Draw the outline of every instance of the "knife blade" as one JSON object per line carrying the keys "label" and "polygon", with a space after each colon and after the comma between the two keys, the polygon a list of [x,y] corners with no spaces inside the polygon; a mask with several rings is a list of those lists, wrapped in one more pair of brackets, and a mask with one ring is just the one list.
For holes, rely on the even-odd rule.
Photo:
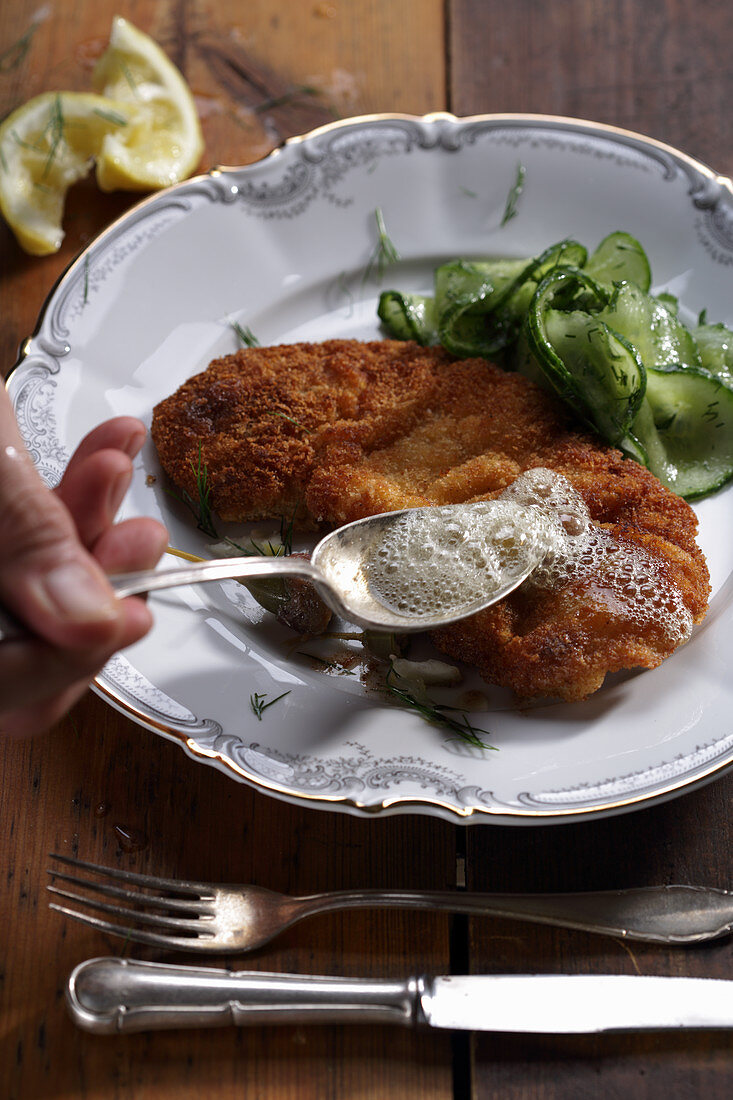
{"label": "knife blade", "polygon": [[398,981],[221,970],[110,957],[89,960],[76,967],[68,979],[66,997],[73,1020],[85,1030],[105,1034],[173,1028],[285,1023],[391,1023],[449,1029],[504,1032],[567,1034],[686,1028],[707,1029],[733,1028],[733,980],[629,975],[578,975],[526,974],[413,977]]}

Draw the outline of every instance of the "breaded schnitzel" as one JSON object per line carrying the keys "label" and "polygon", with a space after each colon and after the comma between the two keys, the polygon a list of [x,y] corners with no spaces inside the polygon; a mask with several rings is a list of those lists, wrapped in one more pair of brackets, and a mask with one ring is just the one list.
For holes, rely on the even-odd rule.
{"label": "breaded schnitzel", "polygon": [[[151,432],[163,467],[174,482],[195,498],[199,446],[208,469],[212,506],[224,520],[241,521],[292,514],[303,502],[324,428],[385,414],[396,417],[398,427],[402,417],[416,410],[431,387],[436,366],[452,360],[443,350],[417,348],[396,340],[364,344],[350,340],[335,340],[317,344],[282,345],[268,348],[247,348],[212,362],[206,371],[193,377],[155,408]],[[308,519],[301,506],[301,521]]]}
{"label": "breaded schnitzel", "polygon": [[[156,408],[152,431],[164,468],[177,483],[192,493],[192,468],[200,449],[209,472],[213,505],[222,517],[241,520],[290,513],[300,500],[304,520],[337,524],[402,507],[465,502],[495,497],[527,470],[541,466],[564,475],[585,501],[593,521],[630,553],[643,556],[662,605],[669,585],[677,590],[694,623],[703,619],[709,592],[708,568],[694,538],[698,524],[692,509],[641,466],[571,426],[566,409],[524,376],[507,373],[482,360],[455,360],[443,350],[402,342],[331,342],[246,350],[216,362]],[[660,621],[640,614],[630,595],[598,575],[544,591],[524,586],[497,605],[431,635],[435,644],[447,654],[475,666],[488,681],[508,687],[521,696],[556,696],[568,700],[584,698],[599,687],[609,671],[658,665],[679,644]]]}

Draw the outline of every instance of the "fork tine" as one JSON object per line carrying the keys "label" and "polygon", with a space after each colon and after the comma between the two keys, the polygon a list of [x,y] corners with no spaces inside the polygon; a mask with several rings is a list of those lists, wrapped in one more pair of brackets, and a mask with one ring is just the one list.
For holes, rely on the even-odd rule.
{"label": "fork tine", "polygon": [[183,893],[190,892],[197,894],[211,894],[212,884],[178,880],[146,875],[103,866],[56,853],[49,853],[50,858],[84,870],[91,871],[134,884],[154,888],[167,889]]}
{"label": "fork tine", "polygon": [[118,906],[99,900],[87,898],[66,890],[62,890],[52,886],[46,886],[49,892],[80,904],[118,917],[127,918],[131,921],[161,928],[169,928],[180,931],[189,931],[198,936],[206,937],[214,934],[212,930],[206,928],[206,917],[199,920],[188,920],[176,917],[168,917],[161,914],[152,914],[133,910],[123,906]]}
{"label": "fork tine", "polygon": [[177,947],[190,950],[195,941],[190,938],[146,932],[142,930],[130,929],[90,915],[80,913],[52,902],[48,907],[54,910],[101,931],[118,936],[124,939],[167,949]]}
{"label": "fork tine", "polygon": [[[183,898],[166,898],[135,891],[131,891],[109,884],[101,882],[94,882],[61,872],[48,869],[47,873],[53,876],[55,880],[60,880],[105,896],[131,902],[146,907],[157,907],[172,910],[209,914],[213,912],[212,902],[207,899],[201,900],[192,896],[190,900]],[[91,899],[84,897],[79,900],[88,901]],[[49,886],[46,888],[53,891],[53,887]]]}

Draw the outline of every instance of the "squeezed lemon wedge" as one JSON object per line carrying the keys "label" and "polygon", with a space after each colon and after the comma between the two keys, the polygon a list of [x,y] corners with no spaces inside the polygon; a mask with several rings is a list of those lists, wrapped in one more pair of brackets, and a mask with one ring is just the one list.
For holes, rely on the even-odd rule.
{"label": "squeezed lemon wedge", "polygon": [[52,92],[41,94],[14,111],[0,125],[0,211],[25,251],[36,256],[57,252],[63,239],[62,219],[66,194],[71,185],[88,174],[96,160],[96,179],[102,190],[157,190],[186,178],[196,167],[203,151],[203,140],[193,97],[181,74],[154,41],[123,18],[114,17],[109,46],[94,69],[93,82],[96,93]]}
{"label": "squeezed lemon wedge", "polygon": [[61,224],[66,193],[71,185],[88,174],[107,137],[126,128],[133,114],[129,105],[95,94],[68,92],[40,94],[10,114],[0,126],[0,210],[25,251],[34,255],[47,255],[58,250],[64,235]]}
{"label": "squeezed lemon wedge", "polygon": [[105,96],[125,103],[134,110],[134,118],[126,129],[106,133],[97,161],[96,176],[102,190],[152,190],[164,187],[184,179],[194,171],[202,154],[203,142],[199,120],[191,91],[179,71],[154,41],[122,17],[114,17],[109,46],[97,64],[92,79],[94,89]]}

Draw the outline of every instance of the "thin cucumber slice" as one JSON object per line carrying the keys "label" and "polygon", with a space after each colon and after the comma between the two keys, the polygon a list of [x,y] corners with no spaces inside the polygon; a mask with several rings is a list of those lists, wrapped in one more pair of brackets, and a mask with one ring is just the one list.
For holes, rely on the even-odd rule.
{"label": "thin cucumber slice", "polygon": [[[627,457],[648,468],[650,464],[648,452],[634,433],[630,430],[619,443],[619,447]],[[640,411],[637,415],[637,419],[646,406],[643,401]]]}
{"label": "thin cucumber slice", "polygon": [[583,269],[599,283],[610,284],[621,281],[631,281],[648,293],[651,283],[651,269],[648,258],[640,243],[627,232],[616,231],[604,238],[589,258]]}
{"label": "thin cucumber slice", "polygon": [[667,307],[663,302],[645,293],[635,283],[625,282],[615,287],[609,306],[599,313],[598,317],[635,346],[646,368],[686,365],[701,367],[700,357],[696,343],[689,331]]}
{"label": "thin cucumber slice", "polygon": [[587,258],[587,248],[575,241],[568,239],[555,244],[527,264],[497,306],[497,312],[501,325],[516,336],[527,314],[530,304],[539,284],[547,277],[561,268],[582,268]]}
{"label": "thin cucumber slice", "polygon": [[572,293],[586,303],[604,304],[604,289],[581,271],[561,271],[547,277],[538,288],[528,313],[526,331],[528,345],[544,375],[557,393],[580,417],[609,443],[619,445],[629,432],[644,396],[646,377],[643,364],[632,345],[586,309],[555,310],[554,303]]}
{"label": "thin cucumber slice", "polygon": [[520,330],[519,335],[501,364],[507,369],[521,374],[545,390],[556,394],[556,388],[551,384],[532,350],[529,339],[527,323]]}
{"label": "thin cucumber slice", "polygon": [[676,470],[670,461],[654,421],[652,407],[645,394],[631,430],[621,443],[621,449],[636,459],[635,450],[644,458],[636,460],[651,470],[662,483],[671,488],[676,476]]}
{"label": "thin cucumber slice", "polygon": [[457,355],[495,356],[515,341],[526,316],[528,307],[537,286],[547,274],[562,265],[582,266],[587,257],[587,251],[583,245],[571,240],[564,240],[547,249],[540,256],[527,260],[472,263],[460,262],[441,266],[436,273],[436,306],[439,340],[448,350]]}
{"label": "thin cucumber slice", "polygon": [[696,342],[703,368],[727,383],[733,383],[733,332],[722,324],[701,323],[691,331]]}
{"label": "thin cucumber slice", "polygon": [[680,367],[664,369],[648,369],[645,401],[632,429],[648,453],[649,467],[655,475],[677,493],[688,500],[702,497],[720,488],[733,479],[733,388],[701,368]]}
{"label": "thin cucumber slice", "polygon": [[462,358],[472,357],[491,358],[500,352],[506,344],[503,334],[487,325],[486,315],[473,312],[473,300],[469,299],[454,301],[450,307],[440,314],[438,329],[439,342],[452,354]]}
{"label": "thin cucumber slice", "polygon": [[458,260],[440,265],[435,272],[435,299],[440,312],[449,308],[454,302],[470,300],[479,312],[485,312],[491,309],[507,287],[511,286],[527,265],[527,259],[507,260],[498,259],[477,261]]}
{"label": "thin cucumber slice", "polygon": [[496,304],[526,266],[526,260],[483,262],[458,261],[440,266],[435,273],[435,313],[439,341],[453,354],[464,357],[468,356],[491,357],[504,347],[505,340],[494,329],[488,320]]}
{"label": "thin cucumber slice", "polygon": [[393,338],[404,340],[413,340],[424,346],[434,343],[437,338],[437,326],[435,320],[435,306],[433,298],[391,290],[383,292],[380,296],[377,313]]}
{"label": "thin cucumber slice", "polygon": [[544,318],[546,340],[560,358],[572,378],[575,391],[590,414],[588,418],[602,437],[616,446],[630,430],[644,394],[645,374],[643,366],[631,345],[594,316],[582,311],[569,312],[548,310]]}
{"label": "thin cucumber slice", "polygon": [[673,316],[677,317],[679,313],[679,299],[674,295],[668,292],[660,292],[655,298],[666,307]]}

